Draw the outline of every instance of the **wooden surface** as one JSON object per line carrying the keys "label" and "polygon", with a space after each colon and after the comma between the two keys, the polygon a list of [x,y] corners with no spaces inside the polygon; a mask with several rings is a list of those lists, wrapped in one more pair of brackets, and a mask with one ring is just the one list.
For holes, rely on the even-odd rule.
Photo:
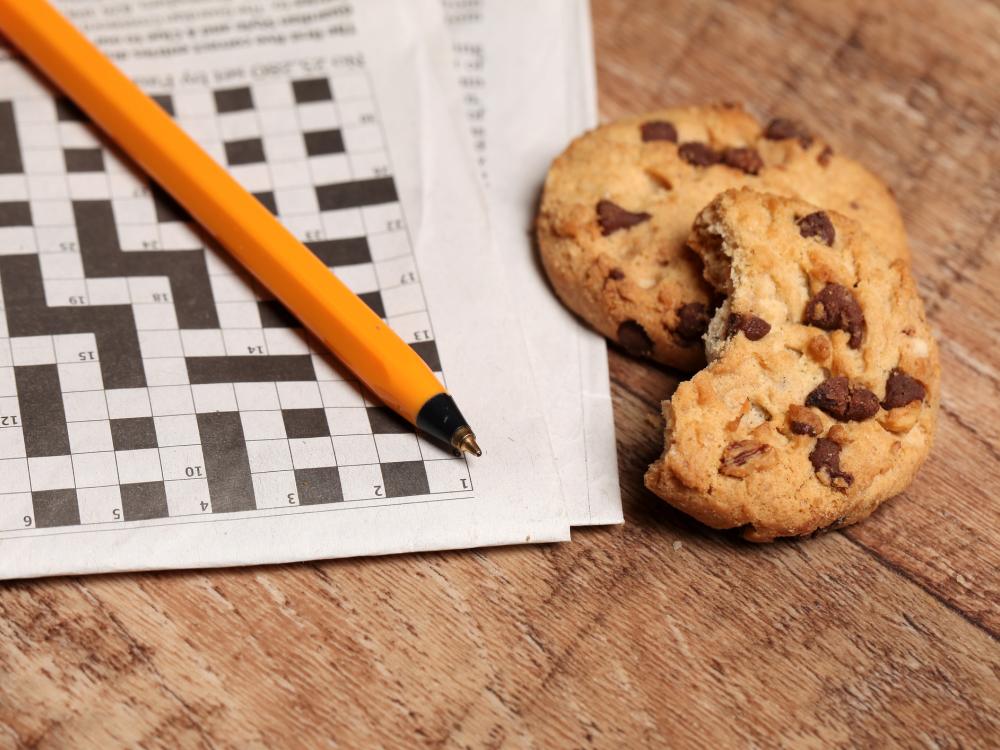
{"label": "wooden surface", "polygon": [[801,118],[883,175],[895,189],[907,221],[922,291],[941,341],[945,391],[936,449],[911,489],[859,527],[804,542],[757,547],[702,529],[642,490],[641,473],[661,448],[658,404],[677,384],[674,374],[612,354],[611,361],[626,521],[623,527],[576,532],[573,544],[219,571],[59,579],[0,587],[0,747],[109,747],[126,744],[169,747],[386,746],[522,747],[820,746],[996,747],[1000,742],[1000,503],[1000,325],[996,308],[1000,275],[1000,129],[1000,10],[988,1],[840,2],[594,0],[602,115],[606,118],[682,101],[743,100],[763,118],[779,113]]}

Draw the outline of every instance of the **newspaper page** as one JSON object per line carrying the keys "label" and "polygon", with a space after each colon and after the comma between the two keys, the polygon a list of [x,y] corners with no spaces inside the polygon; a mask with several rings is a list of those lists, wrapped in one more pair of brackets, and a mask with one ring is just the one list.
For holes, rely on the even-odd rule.
{"label": "newspaper page", "polygon": [[62,0],[57,5],[399,333],[441,376],[479,434],[486,454],[480,459],[459,458],[413,432],[315,344],[286,312],[191,223],[185,212],[98,134],[84,114],[11,53],[0,58],[0,461],[0,577],[248,564],[568,539],[568,525],[544,420],[540,417],[519,322],[491,244],[474,162],[462,148],[461,113],[440,6],[430,0],[317,0],[306,5],[274,0],[238,4],[222,0]]}
{"label": "newspaper page", "polygon": [[532,226],[543,179],[550,162],[572,138],[596,124],[596,94],[589,8],[587,0],[555,0],[537,4],[526,0],[442,0],[452,37],[456,69],[474,149],[490,205],[491,222],[498,251],[517,296],[534,376],[538,385],[571,525],[621,523],[622,514],[605,339],[587,328],[560,304],[547,282],[534,246]]}

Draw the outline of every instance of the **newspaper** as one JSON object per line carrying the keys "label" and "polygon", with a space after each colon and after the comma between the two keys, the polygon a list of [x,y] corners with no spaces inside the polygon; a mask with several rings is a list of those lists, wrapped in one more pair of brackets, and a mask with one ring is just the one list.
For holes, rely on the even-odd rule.
{"label": "newspaper", "polygon": [[[260,563],[568,539],[568,518],[552,454],[552,423],[546,424],[534,385],[545,364],[526,352],[519,311],[506,287],[506,257],[494,252],[475,164],[463,147],[462,115],[441,8],[435,0],[320,0],[297,6],[282,1],[164,0],[124,4],[110,0],[63,0],[57,5],[409,342],[441,376],[480,436],[486,455],[467,461],[414,434],[311,340],[267,294],[191,223],[185,214],[96,133],[81,113],[10,54],[0,56],[0,455],[0,578]],[[496,210],[499,223],[515,219],[526,232],[527,214]],[[584,464],[603,488],[614,472]],[[599,378],[579,391],[600,403]]]}
{"label": "newspaper", "polygon": [[550,0],[542,4],[525,0],[442,0],[452,37],[456,68],[482,179],[488,194],[494,236],[521,313],[533,374],[537,381],[571,525],[621,523],[622,516],[605,339],[587,328],[561,305],[546,282],[533,245],[532,224],[544,176],[551,161],[575,135],[596,124],[596,92],[587,0]]}

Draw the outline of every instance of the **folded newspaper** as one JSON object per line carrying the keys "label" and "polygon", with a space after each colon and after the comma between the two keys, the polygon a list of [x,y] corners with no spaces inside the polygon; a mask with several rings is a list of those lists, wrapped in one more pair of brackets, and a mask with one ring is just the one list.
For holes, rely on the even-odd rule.
{"label": "folded newspaper", "polygon": [[57,5],[423,357],[460,401],[481,435],[485,456],[466,461],[421,436],[385,407],[189,220],[185,212],[102,137],[79,110],[7,47],[0,49],[0,555],[0,578],[167,568],[237,565],[569,539],[569,526],[621,521],[605,345],[559,308],[538,272],[528,231],[545,166],[566,140],[595,119],[587,3],[420,0],[318,0],[302,6],[274,0],[249,4],[215,0],[168,0],[140,7],[107,0],[61,0]]}

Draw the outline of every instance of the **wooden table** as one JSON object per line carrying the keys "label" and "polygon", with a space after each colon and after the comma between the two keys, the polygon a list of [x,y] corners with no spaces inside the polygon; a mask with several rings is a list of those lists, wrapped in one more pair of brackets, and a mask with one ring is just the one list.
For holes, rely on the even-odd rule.
{"label": "wooden table", "polygon": [[937,446],[912,488],[860,526],[805,542],[756,546],[701,528],[642,490],[641,473],[661,448],[659,403],[677,384],[677,375],[612,353],[611,362],[626,522],[622,527],[577,531],[574,544],[393,557],[236,570],[74,578],[10,584],[0,587],[0,747],[54,747],[453,746],[469,747],[844,746],[996,747],[1000,742],[1000,502],[1000,325],[996,308],[1000,285],[1000,77],[1000,12],[988,0],[888,2],[594,0],[602,115],[608,118],[669,103],[741,99],[763,118],[779,113],[803,119],[889,180],[907,218],[921,288],[942,347],[944,388]]}

